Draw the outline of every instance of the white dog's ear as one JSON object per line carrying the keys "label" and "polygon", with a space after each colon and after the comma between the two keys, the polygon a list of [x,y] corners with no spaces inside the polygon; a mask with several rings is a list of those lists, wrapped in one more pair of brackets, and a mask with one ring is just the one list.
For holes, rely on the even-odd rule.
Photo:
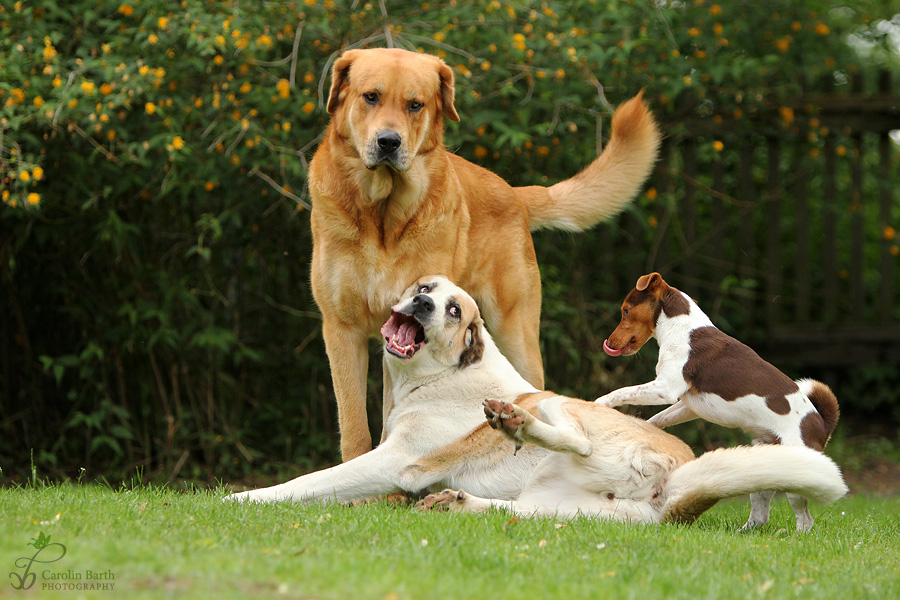
{"label": "white dog's ear", "polygon": [[465,336],[466,346],[465,350],[461,353],[458,366],[462,368],[478,363],[482,358],[484,351],[484,343],[481,334],[481,327],[484,323],[480,317],[476,317],[468,327]]}

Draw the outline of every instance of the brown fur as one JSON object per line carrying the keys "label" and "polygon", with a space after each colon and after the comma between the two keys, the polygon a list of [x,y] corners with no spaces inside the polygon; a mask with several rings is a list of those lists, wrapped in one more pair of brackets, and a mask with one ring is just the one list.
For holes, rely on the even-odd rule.
{"label": "brown fur", "polygon": [[[343,460],[348,460],[372,448],[366,413],[367,338],[375,335],[409,282],[428,272],[441,272],[472,293],[502,350],[524,377],[538,389],[543,387],[543,370],[538,342],[540,307],[540,275],[529,230],[546,227],[580,230],[616,213],[635,196],[656,160],[659,132],[640,95],[619,107],[612,120],[612,138],[601,156],[575,177],[547,188],[536,186],[514,189],[493,173],[448,152],[443,145],[443,118],[459,119],[454,106],[453,70],[436,57],[399,50],[347,50],[335,63],[327,107],[333,118],[312,161],[309,176],[313,246],[311,276],[313,293],[323,317],[323,332],[337,398]],[[387,131],[400,145],[391,161],[380,160],[378,139]],[[390,382],[386,378],[383,412],[387,416],[392,400]]]}

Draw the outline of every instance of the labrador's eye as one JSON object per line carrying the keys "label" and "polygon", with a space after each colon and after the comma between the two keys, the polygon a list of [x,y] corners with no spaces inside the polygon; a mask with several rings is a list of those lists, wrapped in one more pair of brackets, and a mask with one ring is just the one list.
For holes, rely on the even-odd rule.
{"label": "labrador's eye", "polygon": [[377,93],[373,92],[363,94],[363,97],[368,104],[373,105],[377,104],[379,97]]}
{"label": "labrador's eye", "polygon": [[424,106],[423,102],[411,101],[408,106],[409,112],[412,113],[419,112],[417,111],[421,110]]}

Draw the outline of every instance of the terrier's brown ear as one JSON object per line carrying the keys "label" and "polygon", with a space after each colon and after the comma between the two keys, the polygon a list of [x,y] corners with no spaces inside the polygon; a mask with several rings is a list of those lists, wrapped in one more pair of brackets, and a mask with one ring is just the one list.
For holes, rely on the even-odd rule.
{"label": "terrier's brown ear", "polygon": [[638,291],[643,291],[651,287],[654,287],[659,284],[662,280],[660,274],[654,271],[653,273],[641,276],[638,280],[635,286]]}
{"label": "terrier's brown ear", "polygon": [[483,322],[480,317],[476,317],[468,327],[466,336],[471,338],[468,342],[466,349],[461,353],[458,366],[464,368],[477,363],[482,359],[484,351],[484,343],[480,333]]}
{"label": "terrier's brown ear", "polygon": [[350,68],[352,63],[358,55],[359,50],[349,50],[345,52],[335,61],[332,72],[332,80],[329,97],[327,103],[327,112],[334,115],[341,103],[340,94],[343,88],[349,84],[349,78]]}

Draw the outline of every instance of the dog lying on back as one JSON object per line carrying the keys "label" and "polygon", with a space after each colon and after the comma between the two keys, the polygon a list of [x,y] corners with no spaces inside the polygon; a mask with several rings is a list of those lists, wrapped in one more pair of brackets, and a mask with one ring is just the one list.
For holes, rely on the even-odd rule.
{"label": "dog lying on back", "polygon": [[[633,355],[653,336],[660,343],[656,379],[648,383],[619,389],[597,399],[595,403],[611,407],[623,405],[671,405],[648,421],[662,428],[698,418],[731,428],[742,428],[755,436],[754,444],[802,445],[822,452],[839,418],[838,403],[830,388],[821,382],[807,379],[793,381],[745,345],[717,329],[691,298],[666,283],[657,272],[640,277],[623,303],[621,322],[604,343],[604,350],[609,356]],[[743,529],[750,529],[768,522],[772,491],[751,493],[751,514]],[[788,498],[795,513],[798,531],[808,531],[814,525],[805,498],[788,493]]]}

